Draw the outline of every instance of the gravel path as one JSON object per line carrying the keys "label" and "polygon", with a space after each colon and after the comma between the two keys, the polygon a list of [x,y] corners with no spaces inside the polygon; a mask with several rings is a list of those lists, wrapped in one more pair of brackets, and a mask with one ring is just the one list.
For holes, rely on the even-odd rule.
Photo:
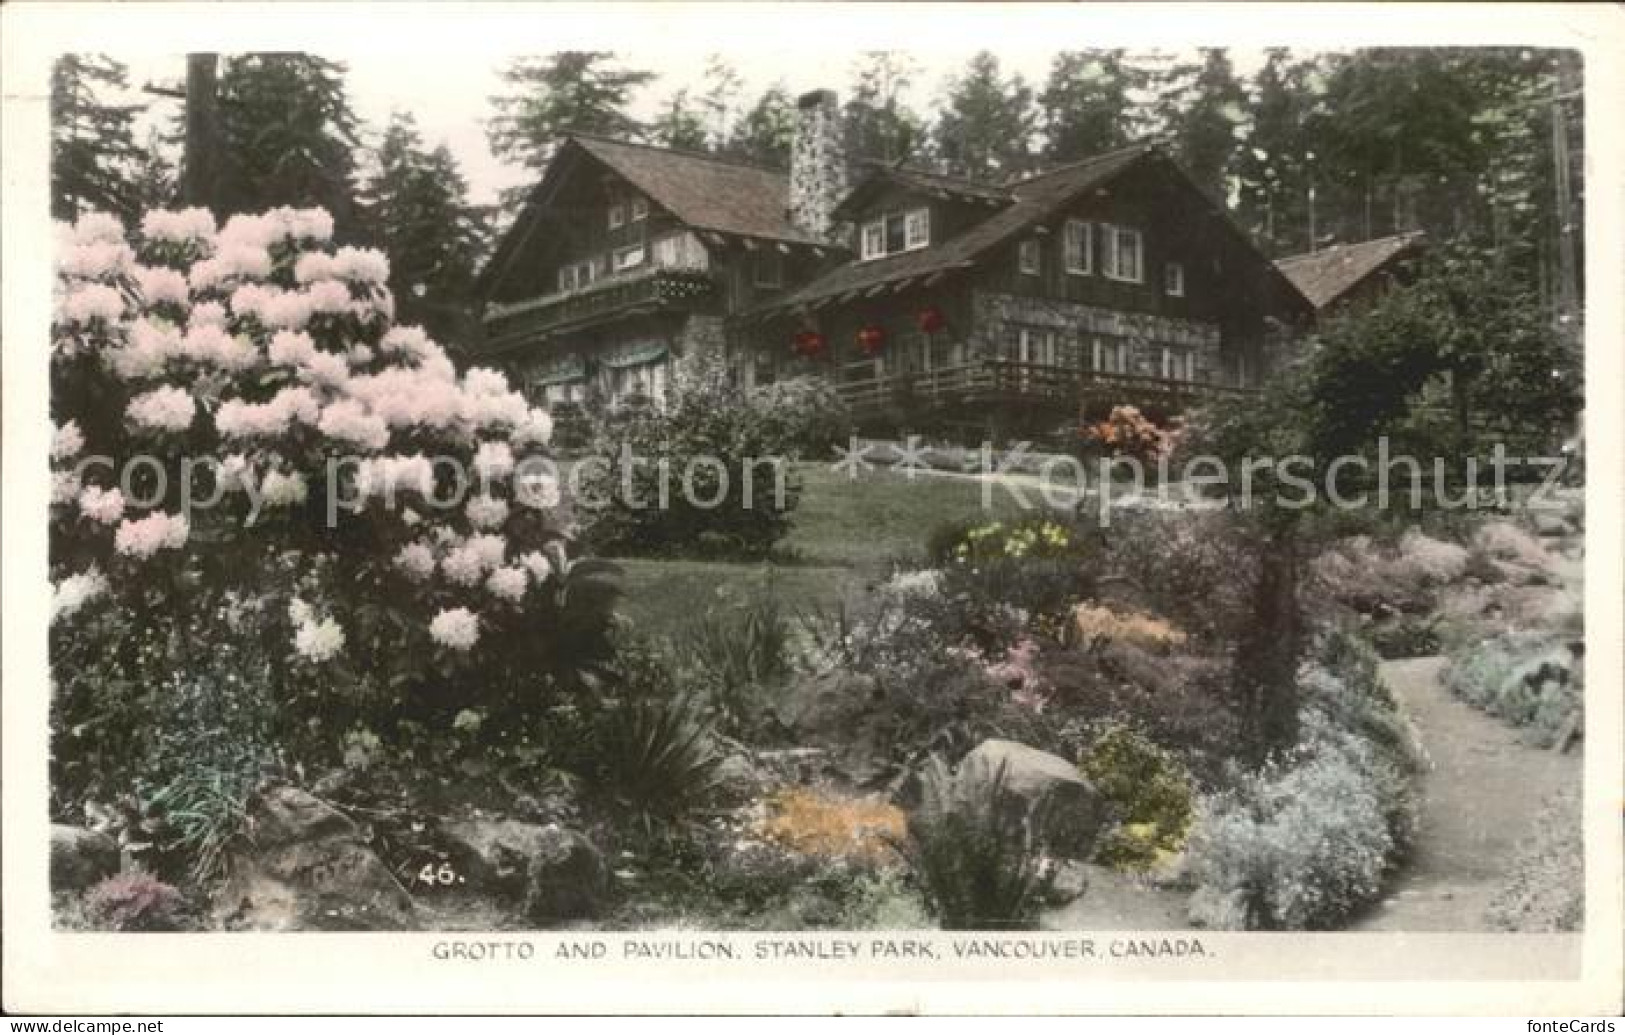
{"label": "gravel path", "polygon": [[1520,843],[1536,831],[1542,805],[1559,792],[1578,786],[1582,778],[1580,754],[1557,754],[1527,746],[1513,727],[1473,709],[1450,694],[1439,679],[1445,659],[1432,657],[1384,663],[1383,674],[1419,729],[1432,764],[1423,781],[1418,844],[1387,898],[1350,928],[1365,931],[1487,931],[1486,908],[1512,874]]}

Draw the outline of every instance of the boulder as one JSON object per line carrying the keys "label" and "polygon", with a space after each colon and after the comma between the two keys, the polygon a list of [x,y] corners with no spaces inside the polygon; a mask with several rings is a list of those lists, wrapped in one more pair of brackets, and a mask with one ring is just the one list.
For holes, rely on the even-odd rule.
{"label": "boulder", "polygon": [[1059,757],[1013,741],[990,739],[978,746],[961,763],[955,777],[955,795],[965,801],[989,792],[990,785],[1002,769],[1005,791],[1029,817],[1044,802],[1042,836],[1053,853],[1064,858],[1087,859],[1106,817],[1105,804],[1092,785],[1080,774],[1076,766]]}
{"label": "boulder", "polygon": [[878,696],[878,686],[873,677],[836,670],[798,680],[789,687],[777,709],[778,717],[785,727],[805,740],[810,737],[816,739],[822,734],[839,735],[851,726],[855,717],[873,709]]}
{"label": "boulder", "polygon": [[117,842],[107,834],[65,824],[52,824],[50,835],[50,883],[53,891],[81,892],[120,870],[120,850]]}
{"label": "boulder", "polygon": [[227,877],[214,897],[214,912],[220,925],[231,930],[275,931],[328,930],[336,931],[405,930],[418,926],[414,901],[365,842],[361,831],[350,819],[313,795],[287,785],[259,790],[248,802],[243,845],[227,851]]}
{"label": "boulder", "polygon": [[609,892],[609,871],[599,850],[582,835],[554,824],[536,825],[509,819],[474,817],[441,825],[441,832],[457,866],[475,892],[490,893],[515,905],[529,921],[543,924],[594,917],[601,912]]}

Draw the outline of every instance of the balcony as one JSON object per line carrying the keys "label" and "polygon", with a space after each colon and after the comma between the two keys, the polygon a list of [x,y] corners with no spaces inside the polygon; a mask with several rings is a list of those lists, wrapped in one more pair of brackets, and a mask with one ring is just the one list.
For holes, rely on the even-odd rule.
{"label": "balcony", "polygon": [[1255,390],[1210,383],[1078,370],[1074,368],[999,360],[985,360],[927,370],[840,381],[836,390],[857,416],[879,415],[900,407],[952,408],[1007,405],[1036,406],[1073,413],[1092,403],[1130,404],[1176,411],[1214,398],[1251,396]]}
{"label": "balcony", "polygon": [[655,267],[607,277],[580,289],[541,296],[506,306],[492,306],[486,315],[487,347],[490,351],[503,351],[528,345],[546,337],[635,314],[692,309],[707,303],[716,288],[711,276],[702,270],[665,267]]}

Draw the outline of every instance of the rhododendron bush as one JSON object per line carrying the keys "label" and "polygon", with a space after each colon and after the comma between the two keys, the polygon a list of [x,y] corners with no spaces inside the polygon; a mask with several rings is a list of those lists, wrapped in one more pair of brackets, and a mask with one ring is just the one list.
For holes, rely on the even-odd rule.
{"label": "rhododendron bush", "polygon": [[[52,636],[59,694],[74,658],[121,644],[86,642],[92,628],[195,627],[197,616],[231,613],[213,625],[223,638],[259,637],[272,665],[273,694],[301,728],[341,725],[349,714],[440,721],[469,708],[517,714],[580,682],[608,653],[607,565],[571,560],[560,527],[561,492],[544,454],[552,421],[491,369],[456,370],[444,349],[417,328],[393,325],[387,260],[378,252],[331,245],[332,220],[324,211],[283,209],[217,224],[205,210],[148,213],[133,240],[112,217],[93,213],[59,230],[52,341]],[[123,612],[124,625],[84,622],[98,608]]]}

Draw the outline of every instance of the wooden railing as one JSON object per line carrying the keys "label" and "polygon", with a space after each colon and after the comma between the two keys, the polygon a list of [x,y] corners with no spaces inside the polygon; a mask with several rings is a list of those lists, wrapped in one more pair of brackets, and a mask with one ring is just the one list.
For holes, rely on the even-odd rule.
{"label": "wooden railing", "polygon": [[652,268],[629,275],[617,275],[577,290],[542,296],[495,309],[486,315],[487,347],[495,352],[521,345],[539,336],[590,323],[634,309],[677,308],[698,305],[714,292],[715,283],[707,272],[686,269]]}
{"label": "wooden railing", "polygon": [[985,360],[924,371],[905,372],[841,382],[836,388],[849,406],[860,412],[887,408],[905,402],[929,404],[1051,402],[1069,408],[1095,400],[1180,407],[1215,396],[1247,396],[1255,390],[1208,383],[1079,370],[1074,368],[998,360]]}

